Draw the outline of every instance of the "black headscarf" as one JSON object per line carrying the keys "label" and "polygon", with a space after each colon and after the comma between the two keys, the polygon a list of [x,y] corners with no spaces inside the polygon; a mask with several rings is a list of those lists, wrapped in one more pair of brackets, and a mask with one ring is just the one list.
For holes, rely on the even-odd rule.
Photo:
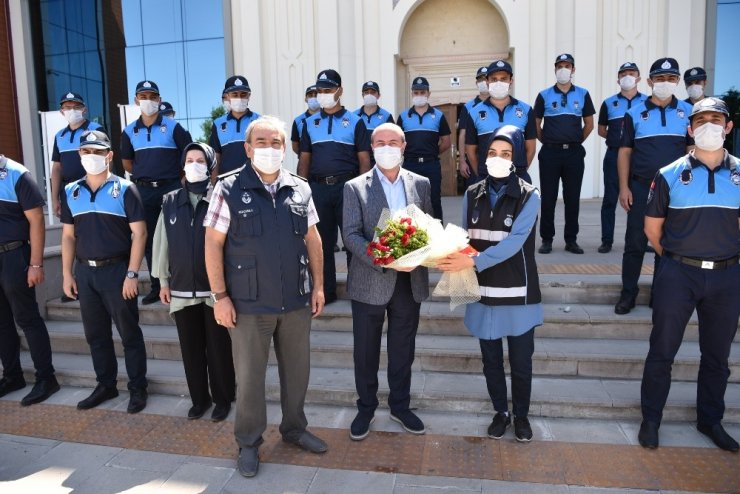
{"label": "black headscarf", "polygon": [[207,188],[210,183],[210,176],[216,164],[216,154],[212,147],[204,143],[195,141],[189,144],[184,149],[181,158],[181,168],[184,168],[186,156],[189,151],[195,149],[202,151],[205,157],[206,161],[208,177],[203,181],[195,183],[191,183],[186,180],[184,182],[185,189],[196,194],[205,194]]}
{"label": "black headscarf", "polygon": [[[494,140],[500,140],[506,141],[512,145],[512,160],[515,168],[523,167],[527,168],[525,141],[522,131],[518,127],[511,125],[505,125],[500,127],[486,137],[483,143],[484,149],[488,150]],[[499,178],[495,178],[489,175],[487,178],[488,182],[493,186],[497,192],[500,188],[511,180],[512,176],[517,177],[513,170],[508,177]]]}

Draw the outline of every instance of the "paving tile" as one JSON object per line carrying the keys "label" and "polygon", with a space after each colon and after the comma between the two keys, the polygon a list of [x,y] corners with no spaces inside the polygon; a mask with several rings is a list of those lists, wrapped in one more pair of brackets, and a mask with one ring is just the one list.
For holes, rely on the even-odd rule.
{"label": "paving tile", "polygon": [[608,422],[596,420],[580,419],[564,419],[554,418],[548,420],[549,430],[552,435],[553,440],[564,442],[589,443],[630,444],[624,432],[617,422]]}
{"label": "paving tile", "polygon": [[394,494],[399,493],[428,492],[430,491],[437,492],[432,489],[438,489],[445,494],[459,492],[481,492],[482,486],[482,480],[473,478],[441,477],[422,476],[402,474],[397,474],[395,480]]}
{"label": "paving tile", "polygon": [[227,484],[235,472],[234,468],[225,468],[205,465],[198,463],[184,463],[163,483],[160,489],[167,492],[176,492],[179,494],[216,494],[222,492],[223,487]]}
{"label": "paving tile", "polygon": [[122,451],[108,462],[105,466],[138,471],[146,471],[166,473],[170,474],[176,470],[188,460],[188,456],[137,450],[129,450],[127,449]]}
{"label": "paving tile", "polygon": [[63,485],[74,488],[74,494],[113,494],[123,492],[137,494],[146,494],[154,492],[163,485],[168,475],[161,472],[142,470],[133,471],[129,469],[103,466],[79,484],[70,482]]}
{"label": "paving tile", "polygon": [[[319,468],[290,465],[280,465],[261,462],[258,475],[252,478],[244,478],[236,471],[222,489],[223,494],[263,493],[303,493],[307,492]],[[352,490],[358,494],[363,491],[355,490],[353,485]]]}
{"label": "paving tile", "polygon": [[[715,448],[714,444],[705,436],[697,431],[693,424],[685,423],[680,423],[662,422],[660,429],[660,445],[666,447],[686,447],[709,448]],[[623,430],[629,444],[635,445],[639,444],[637,438],[640,425],[640,421],[620,421],[619,426]]]}
{"label": "paving tile", "polygon": [[13,436],[4,435],[0,440],[0,482],[12,480],[17,478],[16,472],[23,467],[37,461],[51,449],[57,445],[58,441],[46,440],[37,440],[38,442],[27,441],[21,442],[8,439]]}
{"label": "paving tile", "polygon": [[482,483],[482,494],[498,494],[502,493],[513,494],[568,494],[568,487],[563,485],[559,485],[540,483],[535,483],[517,482],[493,480],[484,480]]}
{"label": "paving tile", "polygon": [[345,492],[349,490],[356,493],[388,493],[393,491],[394,476],[387,473],[368,472],[344,470],[330,470],[320,469],[317,473],[307,492],[309,494],[321,494],[336,493],[338,486],[344,486]]}

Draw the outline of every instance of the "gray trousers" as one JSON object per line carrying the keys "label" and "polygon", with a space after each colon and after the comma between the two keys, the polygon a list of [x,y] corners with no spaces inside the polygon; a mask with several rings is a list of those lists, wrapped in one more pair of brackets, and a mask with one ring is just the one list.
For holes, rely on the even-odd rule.
{"label": "gray trousers", "polygon": [[265,388],[265,381],[270,345],[273,340],[278,364],[282,417],[279,431],[286,440],[297,440],[306,429],[307,421],[304,411],[304,405],[310,370],[310,338],[311,316],[310,307],[281,314],[268,314],[258,315],[238,314],[236,327],[230,331],[237,386],[234,434],[239,448],[259,446],[263,441],[262,435],[267,426]]}

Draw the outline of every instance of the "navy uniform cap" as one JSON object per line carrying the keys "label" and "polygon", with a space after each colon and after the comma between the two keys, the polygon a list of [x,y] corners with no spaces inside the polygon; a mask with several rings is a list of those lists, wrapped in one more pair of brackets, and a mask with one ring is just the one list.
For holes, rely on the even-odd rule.
{"label": "navy uniform cap", "polygon": [[230,77],[226,80],[223,92],[223,94],[236,91],[246,91],[251,92],[247,79],[242,76],[237,75]]}
{"label": "navy uniform cap", "polygon": [[317,76],[317,79],[315,84],[317,88],[332,89],[340,87],[342,83],[341,78],[338,72],[332,69],[322,70]]}
{"label": "navy uniform cap", "polygon": [[663,74],[667,74],[676,75],[680,77],[680,72],[678,62],[673,58],[660,58],[654,62],[651,66],[650,71],[650,77],[651,77]]}
{"label": "navy uniform cap", "polygon": [[162,101],[159,106],[159,112],[164,115],[172,114],[176,112],[175,111],[171,103],[164,101]]}
{"label": "navy uniform cap", "polygon": [[566,53],[564,53],[557,56],[554,63],[556,65],[561,62],[568,62],[575,65],[575,63],[573,55]]}
{"label": "navy uniform cap", "polygon": [[80,104],[85,105],[84,99],[78,93],[68,92],[63,95],[60,99],[59,106],[66,102],[75,102]]}
{"label": "navy uniform cap", "polygon": [[496,60],[489,65],[487,69],[488,73],[492,73],[496,72],[501,71],[507,72],[509,75],[513,76],[513,70],[511,65],[507,62],[503,60]]}
{"label": "navy uniform cap", "polygon": [[729,118],[729,109],[726,103],[722,99],[714,97],[707,97],[694,104],[690,115],[690,119],[699,113],[708,112],[715,112],[724,114],[725,116]]}
{"label": "navy uniform cap", "polygon": [[135,94],[138,94],[144,92],[152,92],[158,95],[160,94],[157,84],[155,82],[147,80],[139,82],[136,86]]}
{"label": "navy uniform cap", "polygon": [[489,67],[482,66],[484,67],[479,67],[476,73],[476,79],[478,79],[482,77],[486,77],[487,76],[489,71],[488,68]]}
{"label": "navy uniform cap", "polygon": [[317,88],[315,85],[311,85],[306,88],[305,93],[306,95],[313,92],[317,92]]}
{"label": "navy uniform cap", "polygon": [[376,91],[379,93],[380,91],[378,83],[374,81],[366,81],[362,86],[362,90],[360,91],[364,92],[366,90],[371,89]]}
{"label": "navy uniform cap", "polygon": [[428,81],[425,77],[418,76],[412,80],[412,84],[411,89],[414,90],[427,90],[431,87]]}
{"label": "navy uniform cap", "polygon": [[690,82],[707,80],[707,74],[705,70],[701,67],[695,67],[690,69],[685,72],[683,77],[685,82]]}
{"label": "navy uniform cap", "polygon": [[87,130],[80,135],[80,148],[109,149],[111,149],[111,143],[107,134],[99,130]]}
{"label": "navy uniform cap", "polygon": [[640,73],[638,66],[633,62],[625,62],[620,66],[618,70],[618,74],[624,71],[629,70],[634,70],[638,72],[639,75],[639,71]]}

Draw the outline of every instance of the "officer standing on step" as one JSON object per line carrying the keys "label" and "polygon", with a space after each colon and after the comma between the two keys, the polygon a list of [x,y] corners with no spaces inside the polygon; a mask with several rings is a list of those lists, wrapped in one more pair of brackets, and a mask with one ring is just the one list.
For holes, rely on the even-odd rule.
{"label": "officer standing on step", "polygon": [[[100,130],[86,131],[81,137],[80,152],[82,164],[87,176],[66,186],[62,204],[62,252],[63,288],[68,297],[78,299],[86,339],[90,349],[98,384],[90,396],[77,404],[78,409],[89,409],[118,396],[117,385],[118,366],[112,337],[111,318],[114,322],[121,338],[129,381],[130,402],[127,409],[128,413],[137,413],[145,408],[147,399],[146,352],[143,336],[140,326],[137,301],[138,289],[138,273],[144,253],[147,234],[144,207],[135,186],[129,181],[110,173],[109,168],[113,154],[108,136]],[[73,260],[77,259],[73,274]]]}
{"label": "officer standing on step", "polygon": [[439,156],[450,148],[451,144],[450,136],[451,132],[447,120],[441,111],[429,105],[430,85],[427,79],[423,77],[415,77],[412,82],[411,88],[412,98],[412,106],[400,114],[397,121],[398,125],[405,131],[406,145],[403,168],[428,178],[431,184],[432,204],[435,218],[442,220],[443,216],[441,201],[441,184],[442,180],[441,167]]}
{"label": "officer standing on step", "polygon": [[688,95],[687,99],[683,100],[693,106],[696,103],[702,100],[705,96],[705,91],[707,80],[707,72],[701,67],[694,67],[687,70],[684,74],[684,81]]}
{"label": "officer standing on step", "polygon": [[354,112],[362,118],[369,133],[371,133],[375,128],[384,123],[394,123],[393,116],[385,109],[379,106],[378,101],[381,95],[378,83],[374,81],[367,81],[362,85],[361,92],[363,100],[363,105]]}
{"label": "officer standing on step", "polygon": [[467,127],[469,123],[470,113],[473,107],[489,97],[488,84],[486,77],[488,68],[484,66],[478,69],[476,73],[476,86],[478,90],[478,94],[472,99],[468,100],[461,108],[458,118],[457,132],[458,136],[458,155],[460,175],[466,179],[466,184],[471,185],[478,181],[477,170],[473,169],[469,160],[466,154],[466,141]]}
{"label": "officer standing on step", "polygon": [[159,109],[159,112],[162,116],[172,118],[174,119],[176,115],[176,112],[171,103],[165,101],[161,101]]}
{"label": "officer standing on step", "polygon": [[315,85],[312,85],[306,88],[304,99],[307,105],[307,110],[294,118],[291,130],[291,141],[292,149],[296,155],[300,155],[300,141],[305,119],[319,111],[320,107],[317,97],[317,89]]}
{"label": "officer standing on step", "polygon": [[[680,80],[679,64],[672,58],[660,58],[651,65],[648,83],[652,90],[652,96],[643,103],[632,108],[624,116],[622,135],[618,155],[619,197],[620,205],[628,212],[625,236],[625,246],[622,263],[622,290],[614,311],[621,315],[629,313],[634,306],[639,290],[638,284],[648,240],[644,232],[644,218],[648,194],[653,177],[659,169],[684,155],[690,149],[693,142],[687,132],[691,106],[675,97],[674,93]],[[657,255],[654,261],[657,269]]]}
{"label": "officer standing on step", "polygon": [[0,154],[0,360],[3,370],[0,386],[0,397],[26,386],[20,359],[20,341],[16,325],[24,332],[36,373],[36,382],[31,392],[21,400],[21,405],[26,406],[44,401],[59,389],[52,363],[52,353],[46,325],[40,315],[34,287],[44,281],[43,260],[45,237],[45,227],[43,210],[44,200],[38,186],[27,169],[20,164]]}
{"label": "officer standing on step", "polygon": [[684,332],[695,309],[698,317],[699,345],[701,354],[697,386],[697,429],[723,450],[738,452],[739,445],[721,426],[725,408],[724,398],[730,373],[728,362],[740,315],[740,305],[737,298],[740,281],[738,215],[740,211],[740,159],[729,154],[723,148],[725,136],[732,131],[733,125],[727,105],[719,98],[706,98],[693,106],[690,117],[690,133],[695,141],[696,148],[687,155],[660,169],[651,186],[645,219],[645,233],[662,259],[654,280],[653,328],[642,381],[641,400],[643,421],[637,438],[644,448],[658,448],[658,431],[671,382],[671,366],[681,344]]}

